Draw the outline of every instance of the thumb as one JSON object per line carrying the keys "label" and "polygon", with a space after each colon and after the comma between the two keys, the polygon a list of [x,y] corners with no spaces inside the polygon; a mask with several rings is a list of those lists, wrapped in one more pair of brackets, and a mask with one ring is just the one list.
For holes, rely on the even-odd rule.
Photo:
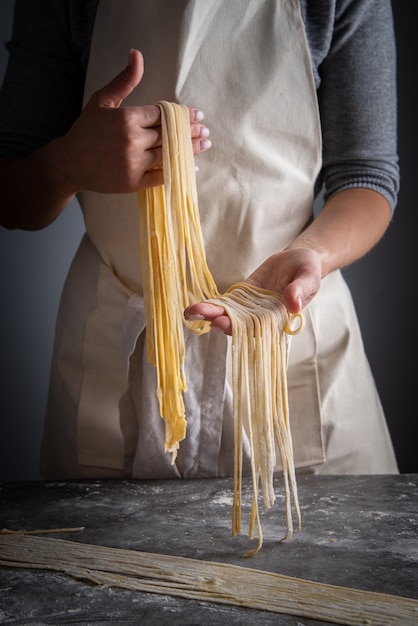
{"label": "thumb", "polygon": [[93,94],[87,106],[116,108],[120,107],[123,101],[135,88],[141,81],[144,71],[144,62],[143,57],[140,51],[133,49],[130,52],[128,66],[114,78],[105,86]]}
{"label": "thumb", "polygon": [[286,308],[289,313],[294,314],[300,313],[304,305],[302,296],[297,288],[295,290],[295,285],[292,283],[286,287],[286,288],[283,292],[283,302]]}

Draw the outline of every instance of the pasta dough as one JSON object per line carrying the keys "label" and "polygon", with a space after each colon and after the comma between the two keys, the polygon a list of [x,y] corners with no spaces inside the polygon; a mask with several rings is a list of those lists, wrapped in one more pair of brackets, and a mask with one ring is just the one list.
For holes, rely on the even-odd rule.
{"label": "pasta dough", "polygon": [[353,626],[416,626],[418,619],[418,601],[397,596],[352,589],[304,580],[269,572],[221,563],[100,546],[44,537],[30,536],[18,532],[10,534],[0,534],[0,565],[25,568],[44,569],[64,572],[76,579],[85,580],[95,584],[174,596],[184,598],[257,609]]}
{"label": "pasta dough", "polygon": [[[141,191],[138,196],[139,206],[145,311],[147,324],[147,357],[157,370],[157,394],[161,415],[165,422],[165,450],[171,453],[174,463],[180,442],[186,435],[186,421],[182,394],[187,391],[184,369],[185,349],[184,345],[183,310],[192,303],[205,300],[224,306],[232,322],[232,366],[235,434],[234,471],[233,536],[241,531],[242,434],[244,426],[249,433],[254,494],[248,535],[252,538],[257,524],[258,546],[248,555],[257,553],[263,543],[258,504],[258,490],[260,486],[266,511],[275,503],[273,477],[276,464],[276,446],[279,451],[285,486],[287,530],[285,539],[293,534],[292,498],[299,528],[301,522],[298,501],[288,409],[286,373],[291,336],[303,328],[303,316],[289,314],[283,304],[280,294],[266,291],[244,282],[233,285],[227,293],[220,295],[207,264],[200,223],[188,107],[161,101],[164,185]],[[210,328],[208,321],[187,324],[196,333],[207,332]]]}

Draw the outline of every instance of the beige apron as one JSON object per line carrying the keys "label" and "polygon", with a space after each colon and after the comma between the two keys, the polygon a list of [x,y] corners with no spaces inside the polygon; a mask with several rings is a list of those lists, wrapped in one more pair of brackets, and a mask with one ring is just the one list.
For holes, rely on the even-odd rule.
{"label": "beige apron", "polygon": [[[110,81],[126,64],[130,48],[141,49],[145,59],[145,75],[138,88],[123,103],[127,105],[148,104],[162,99],[200,106],[211,129],[212,149],[199,157],[198,190],[202,227],[209,266],[220,291],[247,276],[270,255],[286,246],[312,218],[313,189],[321,164],[321,138],[316,96],[302,20],[297,0],[131,0],[101,0],[96,18],[84,99]],[[42,457],[44,475],[53,477],[128,474],[134,477],[216,476],[232,474],[233,440],[231,392],[226,373],[228,338],[214,332],[199,338],[186,331],[186,372],[189,389],[185,395],[187,434],[173,467],[163,450],[164,428],[155,396],[155,373],[144,356],[144,318],[139,243],[137,194],[103,195],[84,191],[80,197],[87,233],[76,256],[65,287],[59,318]],[[397,471],[381,407],[364,353],[352,300],[339,271],[323,280],[320,292],[305,312],[307,323],[304,332],[293,339],[289,369],[289,390],[296,466],[314,471],[369,473]]]}

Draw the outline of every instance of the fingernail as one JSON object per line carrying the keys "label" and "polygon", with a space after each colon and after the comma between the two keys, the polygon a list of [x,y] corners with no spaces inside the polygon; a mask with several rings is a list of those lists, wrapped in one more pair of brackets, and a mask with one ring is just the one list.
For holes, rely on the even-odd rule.
{"label": "fingernail", "polygon": [[200,146],[201,150],[206,150],[210,148],[211,146],[212,145],[210,140],[206,139],[205,139],[200,142]]}
{"label": "fingernail", "polygon": [[210,132],[208,128],[204,126],[202,126],[200,130],[200,137],[205,138],[207,138],[210,134]]}
{"label": "fingernail", "polygon": [[203,120],[204,118],[204,113],[200,110],[195,109],[194,112],[194,121],[199,122]]}

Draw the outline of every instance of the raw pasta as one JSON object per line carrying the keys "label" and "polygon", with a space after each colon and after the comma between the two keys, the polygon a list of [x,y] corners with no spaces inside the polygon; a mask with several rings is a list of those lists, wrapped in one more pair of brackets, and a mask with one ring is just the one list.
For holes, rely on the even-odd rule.
{"label": "raw pasta", "polygon": [[[161,415],[165,422],[165,450],[171,453],[174,464],[181,439],[185,438],[187,425],[182,394],[188,390],[184,372],[184,309],[191,303],[205,300],[224,306],[232,322],[232,365],[235,435],[234,466],[234,494],[232,532],[234,537],[241,529],[242,436],[244,426],[249,434],[254,492],[248,536],[253,537],[255,523],[258,530],[258,547],[248,555],[255,554],[263,544],[258,504],[258,491],[260,485],[265,509],[269,509],[275,501],[273,479],[276,462],[276,446],[279,451],[285,486],[287,530],[285,539],[293,534],[292,499],[296,511],[298,528],[301,522],[298,501],[288,407],[286,374],[291,336],[303,328],[303,316],[288,314],[279,294],[257,288],[245,282],[234,284],[226,294],[220,294],[207,265],[200,223],[188,107],[161,101],[164,185],[139,192],[138,196],[140,220],[144,295],[147,329],[147,356],[157,371],[157,393]],[[207,332],[211,327],[206,321],[188,324],[195,333]]]}
{"label": "raw pasta", "polygon": [[[217,296],[218,292],[206,262],[199,218],[193,156],[190,140],[189,115],[187,106],[161,102],[164,186],[150,188],[138,194],[145,311],[147,324],[146,346],[149,361],[155,365],[157,373],[157,392],[161,415],[165,422],[165,450],[172,454],[172,461],[175,461],[180,441],[186,437],[186,427],[183,394],[187,389],[184,373],[184,357],[183,310],[191,302]],[[209,330],[209,324],[190,324],[197,333]]]}
{"label": "raw pasta", "polygon": [[[297,519],[297,528],[301,526],[289,415],[286,374],[291,336],[301,330],[303,323],[302,316],[290,316],[284,306],[280,295],[253,287],[247,283],[238,283],[218,299],[210,301],[223,305],[231,320],[232,328],[232,382],[234,409],[235,446],[234,457],[234,491],[232,525],[233,537],[241,531],[242,441],[244,425],[248,431],[250,444],[253,487],[253,502],[248,536],[253,537],[255,523],[258,531],[258,546],[246,556],[253,556],[261,548],[263,537],[258,506],[258,492],[260,483],[265,511],[275,503],[275,494],[273,481],[276,462],[276,446],[279,452],[285,489],[287,531],[284,540],[293,534],[292,497]],[[295,326],[292,318],[298,318]]]}
{"label": "raw pasta", "polygon": [[223,563],[120,549],[24,534],[18,532],[4,535],[0,532],[0,565],[25,568],[46,569],[63,572],[76,579],[88,581],[94,584],[174,596],[184,598],[257,609],[352,626],[415,626],[418,621],[418,601],[413,599],[325,584]]}

